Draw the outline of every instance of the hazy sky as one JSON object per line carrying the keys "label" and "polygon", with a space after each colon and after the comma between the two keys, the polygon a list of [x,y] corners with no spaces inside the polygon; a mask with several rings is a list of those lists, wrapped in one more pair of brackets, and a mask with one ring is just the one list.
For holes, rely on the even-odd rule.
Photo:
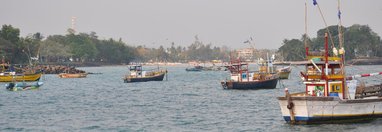
{"label": "hazy sky", "polygon": [[[251,37],[255,40],[256,48],[265,49],[276,49],[281,46],[283,39],[301,38],[301,36],[304,32],[304,15],[305,1],[308,6],[308,35],[315,38],[317,30],[325,27],[317,7],[313,6],[312,0],[0,0],[1,5],[0,12],[0,24],[10,24],[21,30],[21,36],[25,36],[33,33],[40,32],[45,36],[57,34],[65,35],[67,30],[71,25],[71,18],[76,16],[76,30],[79,32],[89,33],[94,30],[101,39],[113,38],[117,39],[121,38],[130,45],[144,45],[157,48],[160,44],[168,48],[173,41],[176,45],[189,46],[194,40],[194,36],[198,35],[199,39],[206,44],[211,43],[215,46],[220,46],[225,45],[232,48],[248,48],[249,44],[242,43]],[[369,25],[378,35],[382,35],[382,0],[341,0],[342,24],[347,27],[356,24]],[[337,13],[337,0],[317,0],[318,3],[329,26],[338,24]]]}

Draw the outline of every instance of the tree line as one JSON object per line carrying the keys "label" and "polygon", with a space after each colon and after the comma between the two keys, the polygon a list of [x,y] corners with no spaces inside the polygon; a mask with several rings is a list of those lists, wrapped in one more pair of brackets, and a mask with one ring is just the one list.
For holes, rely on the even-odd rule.
{"label": "tree line", "polygon": [[[358,58],[369,58],[382,57],[382,42],[380,37],[377,33],[373,32],[371,28],[367,25],[355,24],[349,27],[341,27],[342,30],[343,42],[345,50],[345,59],[348,60]],[[300,39],[284,39],[281,47],[277,51],[278,55],[286,61],[299,61],[305,59],[305,39],[306,39],[309,49],[313,51],[320,51],[324,50],[325,36],[327,29],[324,28],[317,31],[317,36],[314,38],[305,37],[305,33]],[[330,32],[331,36],[332,37],[328,40],[330,52],[333,47],[339,48],[339,29],[337,25],[327,27]],[[332,39],[334,43],[332,45]]]}
{"label": "tree line", "polygon": [[[195,35],[195,41],[188,46],[176,46],[174,42],[171,43],[171,47],[166,48],[162,46],[158,48],[149,48],[144,46],[132,46],[124,42],[120,39],[116,40],[112,38],[108,39],[99,39],[96,32],[84,33],[75,33],[73,29],[69,29],[66,35],[50,35],[46,37],[38,32],[24,37],[20,37],[20,29],[16,28],[11,25],[3,25],[0,31],[0,57],[3,62],[22,64],[31,64],[35,62],[42,63],[68,63],[72,62],[85,63],[91,62],[105,64],[127,64],[130,62],[185,62],[193,61],[204,62],[215,60],[229,61],[231,54],[237,52],[225,46],[219,47],[214,46],[210,43],[206,44],[201,41]],[[344,42],[346,53],[346,59],[351,59],[365,57],[382,57],[382,43],[380,38],[369,26],[356,24],[349,27],[341,27],[343,32]],[[276,52],[278,60],[291,61],[305,60],[305,50],[304,43],[306,38],[310,50],[318,51],[324,49],[324,35],[327,29],[325,28],[317,31],[317,36],[314,38],[305,37],[305,34],[299,39],[286,39],[282,41],[282,45]],[[328,42],[333,47],[339,48],[338,25],[328,27],[334,43]],[[253,58],[265,57],[267,53],[271,54],[275,51],[266,50],[255,50]]]}
{"label": "tree line", "polygon": [[116,40],[112,38],[104,40],[105,39],[99,39],[95,32],[85,33],[75,33],[73,29],[68,29],[67,34],[63,35],[50,35],[46,37],[38,32],[24,37],[20,37],[20,29],[16,28],[11,25],[3,25],[0,31],[0,55],[3,61],[21,64],[37,62],[42,63],[52,63],[77,62],[84,63],[89,62],[107,64],[127,64],[130,62],[179,62],[198,61],[221,60],[229,58],[230,50],[226,47],[220,47],[212,46],[212,44],[204,44],[195,37],[195,41],[188,47],[176,46],[174,42],[172,42],[171,47],[167,48],[160,46],[157,48],[148,48],[144,46],[131,46],[121,40],[123,39]]}

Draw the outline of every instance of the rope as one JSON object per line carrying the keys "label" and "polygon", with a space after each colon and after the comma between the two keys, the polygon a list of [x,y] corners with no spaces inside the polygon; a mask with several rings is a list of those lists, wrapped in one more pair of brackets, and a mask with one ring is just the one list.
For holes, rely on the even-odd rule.
{"label": "rope", "polygon": [[328,30],[328,26],[323,14],[321,10],[321,8],[320,8],[318,3],[316,3],[317,6],[319,10],[321,16],[323,20],[326,27],[326,29],[329,35],[329,37],[331,41],[332,45],[332,50],[334,46],[334,42],[331,34],[329,28]]}

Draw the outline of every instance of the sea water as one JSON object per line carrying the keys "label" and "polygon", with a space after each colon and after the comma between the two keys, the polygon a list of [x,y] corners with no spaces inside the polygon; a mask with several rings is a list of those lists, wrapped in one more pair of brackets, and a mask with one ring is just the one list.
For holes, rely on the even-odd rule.
{"label": "sea water", "polygon": [[[189,72],[185,71],[186,66],[164,66],[168,71],[167,79],[158,82],[124,83],[122,79],[128,70],[127,66],[109,66],[105,67],[80,67],[81,70],[100,74],[90,74],[85,78],[60,78],[56,75],[43,75],[44,85],[37,90],[14,92],[8,91],[3,88],[0,92],[0,131],[167,131],[274,131],[278,132],[285,131],[378,131],[382,128],[380,119],[370,123],[348,124],[304,125],[289,125],[283,120],[276,97],[284,95],[284,88],[288,88],[292,92],[300,92],[305,90],[300,79],[299,72],[303,70],[304,66],[293,66],[292,72],[289,79],[280,81],[276,89],[252,90],[224,90],[219,82],[229,77],[229,73],[225,71],[215,71]],[[379,72],[382,68],[381,64],[372,66],[355,66],[347,67],[347,74],[351,75],[363,73]],[[381,82],[382,76],[377,76],[362,80],[369,84]],[[6,83],[0,83],[2,87]],[[252,69],[257,68],[253,65]],[[153,66],[148,68],[157,68]]]}

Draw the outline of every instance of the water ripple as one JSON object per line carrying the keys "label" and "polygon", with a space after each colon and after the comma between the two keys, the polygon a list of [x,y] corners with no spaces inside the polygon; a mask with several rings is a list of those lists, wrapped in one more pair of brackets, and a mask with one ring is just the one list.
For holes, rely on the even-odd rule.
{"label": "water ripple", "polygon": [[[126,67],[116,66],[118,67],[86,67],[82,69],[91,72],[100,72],[104,74],[90,75],[86,78],[78,79],[61,79],[54,75],[48,75],[44,76],[45,84],[41,89],[33,91],[11,92],[6,91],[0,92],[0,131],[244,131],[369,131],[378,130],[382,121],[378,120],[368,124],[314,125],[290,126],[283,121],[276,97],[284,95],[283,87],[288,87],[292,92],[303,91],[299,76],[299,71],[303,67],[294,67],[290,80],[282,80],[277,89],[261,90],[223,90],[219,82],[228,76],[228,72],[186,72],[184,67],[166,67],[169,71],[168,81],[136,83],[123,83],[122,77],[127,70]],[[350,69],[364,69],[363,73],[379,71],[380,66],[364,66],[350,67]],[[361,70],[351,70],[349,74],[360,74]],[[376,77],[367,81],[378,82],[381,78]]]}

